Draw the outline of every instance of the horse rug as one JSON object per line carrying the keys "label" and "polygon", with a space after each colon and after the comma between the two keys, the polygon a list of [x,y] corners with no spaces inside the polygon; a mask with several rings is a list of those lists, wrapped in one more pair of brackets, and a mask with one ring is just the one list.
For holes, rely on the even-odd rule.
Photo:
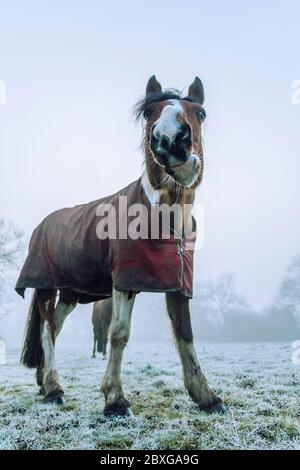
{"label": "horse rug", "polygon": [[[120,222],[126,220],[127,227],[134,218],[127,213],[128,207],[134,204],[143,204],[150,211],[151,205],[145,193],[140,178],[113,195],[85,204],[56,211],[46,217],[34,231],[29,246],[29,252],[16,285],[16,290],[23,298],[26,288],[43,289],[57,289],[70,288],[81,293],[79,302],[83,303],[98,300],[112,295],[112,285],[117,291],[140,292],[166,292],[179,291],[188,298],[192,297],[193,267],[193,248],[186,249],[187,243],[184,237],[179,240],[175,237],[154,239],[150,238],[141,238],[133,239],[119,234]],[[107,219],[108,213],[116,215],[118,228],[116,237],[107,236],[107,227],[99,222]],[[99,215],[99,208],[109,208],[105,215]],[[127,207],[119,202],[124,200],[126,195]]]}

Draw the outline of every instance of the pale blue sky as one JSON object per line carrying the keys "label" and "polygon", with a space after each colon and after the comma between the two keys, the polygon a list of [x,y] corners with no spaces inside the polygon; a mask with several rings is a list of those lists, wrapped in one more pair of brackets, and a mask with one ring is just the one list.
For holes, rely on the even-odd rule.
{"label": "pale blue sky", "polygon": [[143,93],[148,77],[154,73],[164,86],[187,87],[197,74],[202,78],[205,86],[207,118],[204,129],[206,171],[199,198],[205,205],[205,246],[196,258],[196,279],[216,276],[220,271],[229,270],[235,274],[238,288],[257,306],[266,303],[271,299],[290,257],[300,251],[300,207],[299,202],[300,144],[299,140],[300,106],[291,105],[291,85],[293,80],[300,79],[300,1],[237,0],[187,1],[45,1],[0,1],[0,78],[7,83],[7,104],[0,106],[0,215],[13,220],[25,229],[28,236],[46,214],[57,208],[91,200],[113,192],[140,176],[142,157],[138,148],[141,130],[132,123],[130,108]]}

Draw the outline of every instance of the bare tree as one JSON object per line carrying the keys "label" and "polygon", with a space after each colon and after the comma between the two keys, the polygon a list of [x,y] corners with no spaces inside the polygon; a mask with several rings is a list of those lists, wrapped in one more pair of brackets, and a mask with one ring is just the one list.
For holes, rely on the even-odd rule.
{"label": "bare tree", "polygon": [[0,321],[8,312],[6,305],[6,298],[7,288],[11,281],[11,273],[17,268],[17,264],[24,247],[23,242],[23,231],[11,223],[7,223],[2,219],[0,219]]}
{"label": "bare tree", "polygon": [[234,284],[234,276],[230,273],[225,272],[220,274],[216,281],[207,281],[200,286],[199,290],[200,292],[199,305],[206,313],[211,322],[217,324],[222,324],[226,316],[233,313],[242,313],[249,310],[250,308],[249,304],[246,298],[236,292]]}

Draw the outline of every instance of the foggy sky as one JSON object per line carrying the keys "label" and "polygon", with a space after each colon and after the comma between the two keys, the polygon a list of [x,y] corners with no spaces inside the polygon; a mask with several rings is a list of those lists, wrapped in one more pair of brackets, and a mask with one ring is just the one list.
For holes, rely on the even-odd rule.
{"label": "foggy sky", "polygon": [[[0,79],[7,83],[7,104],[0,106],[0,217],[13,221],[25,229],[27,238],[44,216],[55,209],[89,201],[112,193],[139,177],[142,167],[142,156],[139,147],[142,129],[133,123],[130,107],[143,95],[147,80],[154,72],[164,87],[186,88],[198,74],[205,85],[207,118],[203,133],[205,148],[205,176],[198,198],[205,206],[205,245],[196,256],[196,280],[217,276],[221,271],[228,270],[235,274],[237,287],[257,308],[271,300],[291,256],[299,252],[300,213],[299,198],[300,145],[299,140],[300,107],[291,103],[291,83],[300,77],[299,50],[300,38],[299,25],[300,5],[298,1],[188,1],[184,3],[177,1],[70,1],[13,1],[0,1]],[[16,309],[24,308],[22,300],[16,299]]]}

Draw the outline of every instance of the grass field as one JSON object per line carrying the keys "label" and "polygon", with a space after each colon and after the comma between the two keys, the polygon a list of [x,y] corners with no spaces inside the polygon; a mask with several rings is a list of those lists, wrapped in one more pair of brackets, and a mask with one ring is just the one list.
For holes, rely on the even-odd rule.
{"label": "grass field", "polygon": [[293,365],[291,358],[291,345],[271,343],[235,344],[208,344],[197,347],[202,366],[212,386],[223,398],[229,410],[226,415],[208,415],[198,410],[185,392],[181,378],[181,371],[175,347],[170,343],[164,345],[155,343],[131,344],[125,350],[123,369],[123,382],[134,416],[126,418],[105,418],[102,412],[104,401],[98,387],[106,365],[100,356],[92,360],[89,348],[58,348],[57,357],[58,368],[65,391],[65,404],[60,407],[43,403],[42,397],[38,395],[33,372],[19,365],[19,351],[8,351],[7,364],[0,367],[0,449],[300,449],[300,366]]}

